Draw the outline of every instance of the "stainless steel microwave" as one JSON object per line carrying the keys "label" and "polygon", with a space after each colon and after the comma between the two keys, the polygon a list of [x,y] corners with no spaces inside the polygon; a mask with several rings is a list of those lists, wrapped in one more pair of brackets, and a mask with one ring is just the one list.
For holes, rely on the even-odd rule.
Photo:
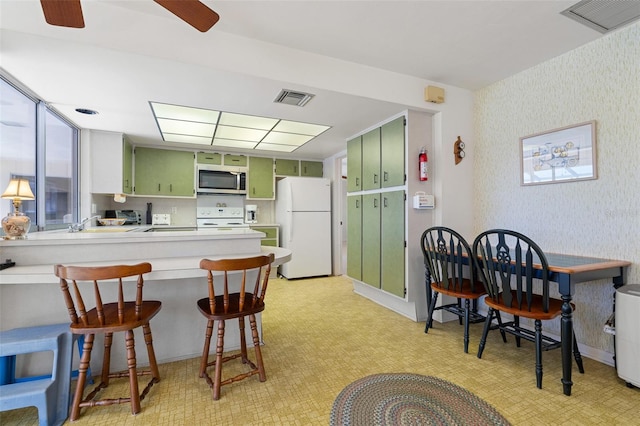
{"label": "stainless steel microwave", "polygon": [[246,194],[246,168],[236,167],[231,167],[207,165],[198,165],[197,170],[197,193],[204,193],[233,194]]}

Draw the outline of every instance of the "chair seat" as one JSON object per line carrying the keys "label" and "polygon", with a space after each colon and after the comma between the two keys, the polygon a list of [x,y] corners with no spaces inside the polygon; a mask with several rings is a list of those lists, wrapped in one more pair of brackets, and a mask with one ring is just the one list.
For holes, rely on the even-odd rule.
{"label": "chair seat", "polygon": [[254,300],[253,294],[249,293],[245,293],[245,298],[243,310],[240,309],[240,293],[231,293],[229,296],[229,303],[225,309],[223,296],[215,296],[215,312],[211,312],[209,301],[209,298],[203,298],[198,300],[197,304],[201,313],[209,319],[216,320],[223,320],[236,318],[258,313],[264,311],[265,305],[263,301],[259,299]]}
{"label": "chair seat", "polygon": [[469,279],[463,279],[462,287],[450,285],[448,289],[443,286],[442,283],[432,283],[431,286],[432,289],[444,295],[450,296],[455,298],[476,299],[480,298],[486,294],[483,284],[480,282],[476,282],[473,292],[471,288],[471,283]]}
{"label": "chair seat", "polygon": [[125,302],[124,315],[121,321],[118,316],[118,308],[117,303],[110,303],[104,304],[104,321],[99,321],[97,312],[95,308],[87,312],[87,323],[78,322],[70,325],[71,331],[75,334],[83,334],[100,332],[104,331],[113,332],[132,330],[149,322],[161,309],[161,302],[152,300],[148,301],[144,300],[141,305],[139,314],[135,314],[135,302]]}
{"label": "chair seat", "polygon": [[[550,298],[548,312],[544,312],[542,308],[542,295],[533,294],[532,305],[530,312],[526,307],[527,306],[524,301],[522,306],[526,309],[519,309],[515,306],[510,307],[505,305],[501,294],[498,299],[498,302],[488,297],[485,299],[485,303],[492,308],[512,315],[537,320],[549,320],[554,318],[561,314],[563,301],[559,299]],[[513,304],[516,305],[516,292],[512,291],[512,296]],[[576,309],[575,308],[572,303],[572,309]]]}

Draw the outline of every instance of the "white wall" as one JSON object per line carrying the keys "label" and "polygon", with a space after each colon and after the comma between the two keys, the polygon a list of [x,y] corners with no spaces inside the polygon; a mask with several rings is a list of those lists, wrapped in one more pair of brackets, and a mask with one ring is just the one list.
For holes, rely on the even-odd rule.
{"label": "white wall", "polygon": [[[640,283],[640,151],[640,101],[640,22],[603,37],[580,48],[478,91],[475,102],[475,153],[473,162],[474,228],[475,233],[493,227],[511,228],[529,235],[546,251],[633,261],[628,273],[627,283]],[[524,187],[520,186],[519,137],[590,120],[597,120],[597,180]],[[576,308],[574,324],[578,341],[598,351],[613,353],[613,339],[601,330],[611,311],[613,289],[610,282],[604,280],[577,286],[574,298]],[[559,321],[549,329],[559,335]]]}

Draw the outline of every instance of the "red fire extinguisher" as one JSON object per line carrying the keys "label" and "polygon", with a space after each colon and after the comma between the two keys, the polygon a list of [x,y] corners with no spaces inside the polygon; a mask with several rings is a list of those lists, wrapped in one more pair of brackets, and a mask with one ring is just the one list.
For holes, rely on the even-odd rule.
{"label": "red fire extinguisher", "polygon": [[427,151],[425,147],[422,147],[419,153],[419,175],[420,181],[427,181],[428,179],[428,162]]}

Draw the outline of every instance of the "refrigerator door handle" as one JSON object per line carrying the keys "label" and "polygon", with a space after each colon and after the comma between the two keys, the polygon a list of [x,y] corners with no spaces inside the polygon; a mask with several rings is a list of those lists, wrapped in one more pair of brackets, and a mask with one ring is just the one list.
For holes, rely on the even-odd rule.
{"label": "refrigerator door handle", "polygon": [[290,243],[292,241],[293,229],[293,211],[288,209],[287,213],[288,219],[288,223],[287,232],[288,230],[287,241]]}

